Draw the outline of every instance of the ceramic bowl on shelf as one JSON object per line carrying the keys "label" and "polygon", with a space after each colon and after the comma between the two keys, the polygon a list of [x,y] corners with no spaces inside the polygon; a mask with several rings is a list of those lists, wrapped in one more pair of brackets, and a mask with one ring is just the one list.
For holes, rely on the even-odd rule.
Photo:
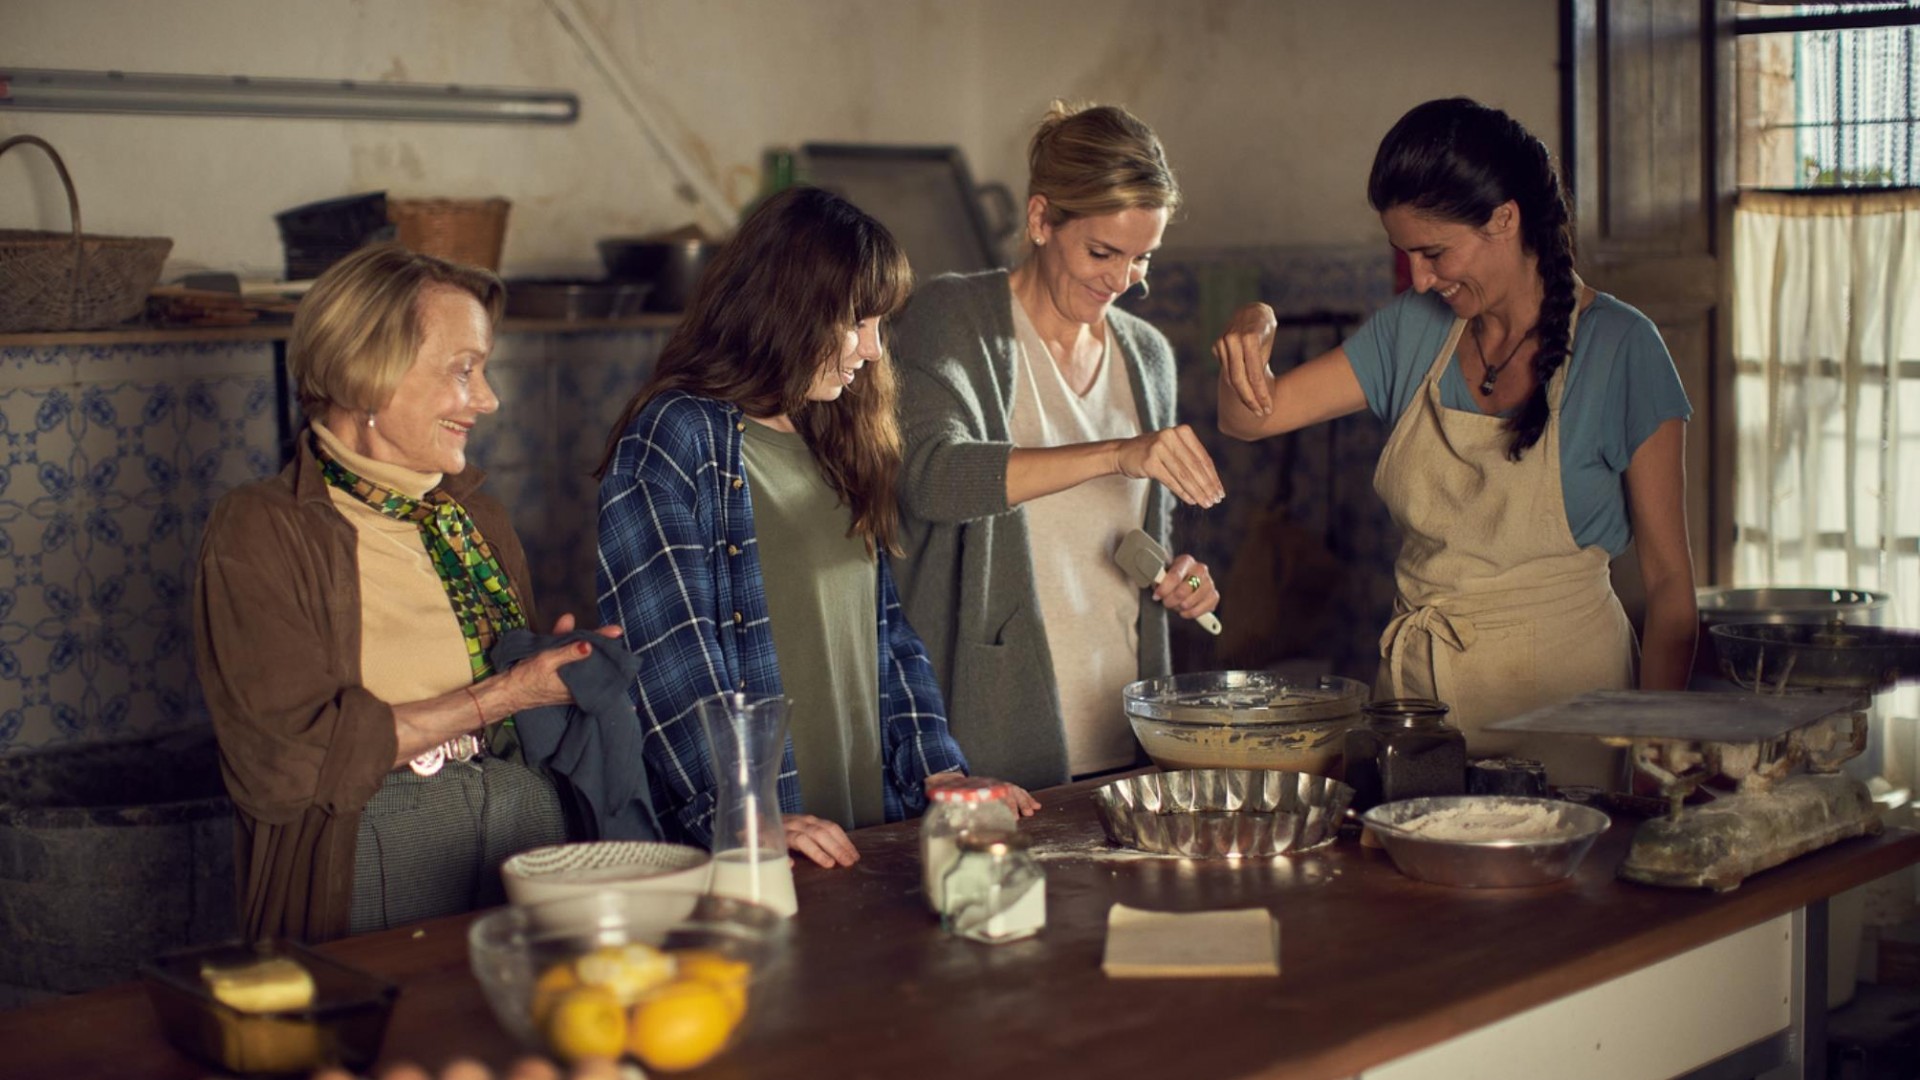
{"label": "ceramic bowl on shelf", "polygon": [[653,312],[682,312],[692,298],[704,270],[718,249],[717,244],[691,232],[684,231],[657,237],[611,237],[600,240],[597,245],[610,280],[648,283],[652,287],[644,302],[645,310]]}
{"label": "ceramic bowl on shelf", "polygon": [[1410,799],[1384,804],[1367,811],[1362,818],[1402,874],[1430,883],[1471,888],[1519,887],[1552,883],[1570,877],[1611,822],[1607,814],[1592,807],[1557,800],[1509,796],[1469,795]]}

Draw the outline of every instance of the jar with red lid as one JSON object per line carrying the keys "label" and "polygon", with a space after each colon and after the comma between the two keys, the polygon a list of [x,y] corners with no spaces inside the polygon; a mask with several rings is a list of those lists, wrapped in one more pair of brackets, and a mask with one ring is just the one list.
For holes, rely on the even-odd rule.
{"label": "jar with red lid", "polygon": [[962,833],[1014,832],[1019,819],[1011,802],[1012,786],[1002,781],[968,778],[935,787],[928,793],[929,805],[923,817],[920,833],[924,891],[929,909],[936,914],[944,914],[944,879],[960,855],[959,838]]}

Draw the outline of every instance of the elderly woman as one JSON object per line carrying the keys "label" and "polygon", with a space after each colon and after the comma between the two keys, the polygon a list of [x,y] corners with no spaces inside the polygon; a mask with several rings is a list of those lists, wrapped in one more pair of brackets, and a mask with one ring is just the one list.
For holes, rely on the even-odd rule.
{"label": "elderly woman", "polygon": [[486,654],[497,637],[534,619],[526,559],[502,506],[477,490],[482,474],[467,463],[466,446],[476,423],[500,406],[484,374],[505,292],[493,275],[384,245],[355,252],[322,275],[296,312],[288,361],[309,424],[283,473],[233,490],[216,505],[203,540],[195,602],[199,673],[220,746],[224,775],[238,818],[244,932],[318,941],[499,902],[498,865],[512,852],[566,838],[567,826],[552,779],[522,762],[509,719],[517,712],[570,701],[557,669],[592,652],[585,642],[552,648],[496,674]]}
{"label": "elderly woman", "polygon": [[1397,612],[1383,633],[1376,695],[1432,697],[1448,702],[1476,754],[1521,753],[1542,759],[1558,783],[1611,783],[1618,775],[1612,753],[1586,739],[1526,738],[1484,729],[1491,723],[1591,690],[1635,684],[1635,633],[1610,584],[1609,564],[1632,543],[1647,587],[1647,618],[1637,684],[1645,689],[1682,689],[1690,668],[1697,623],[1684,509],[1683,439],[1691,407],[1658,330],[1642,313],[1586,286],[1575,273],[1568,206],[1546,146],[1504,112],[1461,98],[1426,102],[1407,113],[1385,136],[1374,160],[1367,193],[1390,241],[1411,263],[1413,288],[1369,319],[1345,344],[1275,377],[1267,368],[1276,320],[1264,303],[1240,310],[1218,343],[1220,424],[1226,435],[1255,440],[1366,409],[1392,427],[1373,482],[1406,538],[1396,563]]}
{"label": "elderly woman", "polygon": [[[669,836],[709,844],[716,793],[695,708],[700,699],[731,691],[788,696],[794,704],[778,789],[788,847],[823,866],[851,866],[860,856],[845,830],[902,819],[924,810],[932,789],[960,780],[969,763],[948,731],[940,695],[920,640],[900,612],[891,570],[899,519],[894,494],[900,459],[893,375],[881,342],[880,321],[903,303],[912,282],[906,257],[885,227],[837,195],[797,186],[760,203],[704,273],[692,305],[613,431],[600,469],[599,588],[601,616],[622,629],[642,664],[632,692],[642,724],[655,805]],[[1012,803],[1024,814],[1038,808],[1027,792],[1015,790]]]}
{"label": "elderly woman", "polygon": [[902,495],[907,550],[900,584],[909,619],[923,633],[950,704],[952,729],[981,769],[1031,787],[1131,765],[1138,753],[1119,702],[1124,684],[1170,671],[1167,611],[1192,620],[1215,609],[1219,597],[1207,568],[1186,555],[1175,556],[1161,585],[1143,595],[1111,560],[1120,539],[1138,527],[1168,547],[1173,499],[1208,508],[1225,496],[1213,463],[1190,427],[1175,424],[1175,357],[1167,340],[1143,321],[1113,307],[1113,300],[1143,282],[1180,194],[1158,139],[1144,123],[1115,106],[1074,110],[1056,103],[1031,140],[1027,227],[1031,253],[1016,269],[940,278],[921,288],[897,323],[895,347],[902,364],[906,465]]}

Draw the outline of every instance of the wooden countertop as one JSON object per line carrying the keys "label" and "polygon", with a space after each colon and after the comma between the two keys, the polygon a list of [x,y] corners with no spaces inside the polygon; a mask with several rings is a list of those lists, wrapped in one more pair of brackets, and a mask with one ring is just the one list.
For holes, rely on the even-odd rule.
{"label": "wooden countertop", "polygon": [[[1634,823],[1618,821],[1567,883],[1519,890],[1458,891],[1401,877],[1384,855],[1348,841],[1291,859],[1257,863],[1199,862],[1133,856],[1106,848],[1084,783],[1041,794],[1047,807],[1026,825],[1048,872],[1048,927],[1038,939],[990,947],[943,935],[919,894],[916,822],[855,833],[864,859],[850,870],[796,869],[799,904],[791,948],[758,986],[743,1043],[695,1075],[703,1078],[964,1076],[1073,1075],[1101,1076],[1341,1078],[1648,965],[1920,861],[1920,833],[1904,830],[1841,843],[1757,876],[1727,895],[1645,888],[1614,879]],[[384,1058],[439,1065],[462,1054],[503,1065],[517,1052],[493,1022],[466,964],[466,915],[330,944],[340,959],[397,978],[404,986],[384,1047]],[[0,1013],[0,1076],[193,1078],[204,1073],[165,1045],[139,985],[128,983],[69,1000]],[[1280,979],[1109,980],[1099,971],[1107,906],[1115,901],[1163,910],[1270,906],[1282,916],[1282,970]]]}

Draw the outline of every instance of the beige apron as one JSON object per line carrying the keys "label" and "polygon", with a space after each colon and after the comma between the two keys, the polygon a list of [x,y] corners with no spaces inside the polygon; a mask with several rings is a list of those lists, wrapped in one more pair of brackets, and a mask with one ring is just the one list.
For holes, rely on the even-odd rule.
{"label": "beige apron", "polygon": [[1432,697],[1453,707],[1449,719],[1467,734],[1471,756],[1527,756],[1544,762],[1551,783],[1617,785],[1620,755],[1594,740],[1565,736],[1526,736],[1484,731],[1486,725],[1591,690],[1632,686],[1636,648],[1632,627],[1610,585],[1608,552],[1600,546],[1581,548],[1570,533],[1561,478],[1559,428],[1562,398],[1572,351],[1548,384],[1550,418],[1540,439],[1519,463],[1507,459],[1508,433],[1505,418],[1443,407],[1439,383],[1467,323],[1456,319],[1419,392],[1391,433],[1375,472],[1374,485],[1405,537],[1396,565],[1396,614],[1380,638],[1382,660],[1374,696]]}

